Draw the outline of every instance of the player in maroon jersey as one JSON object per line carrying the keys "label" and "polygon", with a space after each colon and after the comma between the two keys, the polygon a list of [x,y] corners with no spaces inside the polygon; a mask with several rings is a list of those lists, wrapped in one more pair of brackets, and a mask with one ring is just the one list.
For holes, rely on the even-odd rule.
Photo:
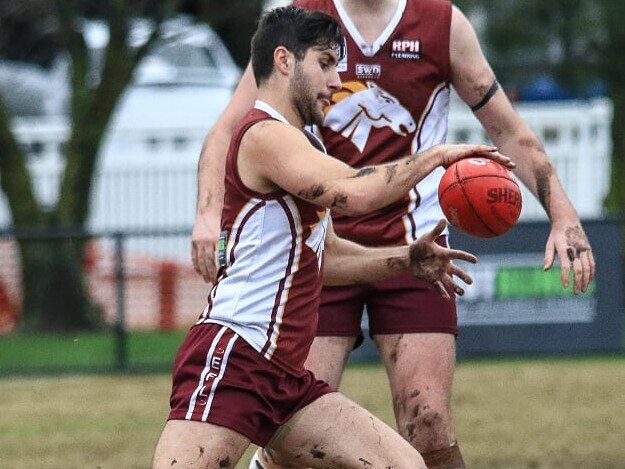
{"label": "player in maroon jersey", "polygon": [[449,302],[449,292],[463,293],[454,276],[470,283],[472,279],[451,260],[477,261],[471,254],[441,247],[435,241],[446,226],[442,219],[433,230],[407,246],[367,248],[334,235],[328,208],[350,215],[363,214],[384,207],[401,196],[438,166],[447,166],[462,158],[483,156],[513,168],[514,164],[492,147],[481,145],[441,145],[385,165],[373,165],[359,171],[326,154],[320,140],[303,129],[306,124],[321,123],[332,93],[341,87],[336,65],[342,53],[343,38],[339,24],[329,15],[290,6],[270,11],[262,18],[252,43],[252,60],[259,98],[233,133],[225,168],[225,193],[221,224],[220,270],[203,314],[184,339],[175,360],[169,418],[155,451],[153,467],[218,468],[234,466],[251,442],[282,451],[310,467],[363,467],[426,468],[421,455],[392,429],[306,370],[303,366],[315,335],[321,282],[339,285],[373,281],[407,272],[428,282]]}
{"label": "player in maroon jersey", "polygon": [[[329,152],[356,167],[391,161],[407,153],[420,151],[443,142],[446,136],[449,89],[452,84],[462,99],[471,107],[494,143],[517,162],[517,175],[542,204],[553,226],[545,248],[545,269],[552,267],[556,253],[561,261],[562,286],[569,287],[569,272],[573,271],[573,292],[586,291],[596,271],[592,251],[577,214],[566,196],[551,163],[537,137],[517,115],[499,86],[471,26],[463,14],[446,0],[296,0],[298,6],[323,10],[340,20],[346,32],[347,57],[338,65],[343,87],[333,97],[320,130]],[[429,467],[465,467],[452,427],[451,396],[454,369],[457,326],[455,304],[442,301],[429,286],[406,276],[365,286],[324,288],[321,301],[319,330],[306,364],[317,376],[338,387],[344,365],[360,334],[360,318],[365,304],[369,312],[370,330],[389,375],[399,433],[423,453]],[[200,161],[197,214],[193,234],[192,254],[195,268],[208,282],[215,278],[214,248],[219,232],[218,224],[222,195],[223,158],[231,129],[256,99],[254,78],[247,70],[229,106],[207,137]],[[438,174],[434,174],[407,193],[406,197],[385,210],[353,219],[334,214],[336,233],[366,245],[396,245],[409,243],[434,225],[441,213],[435,194]]]}

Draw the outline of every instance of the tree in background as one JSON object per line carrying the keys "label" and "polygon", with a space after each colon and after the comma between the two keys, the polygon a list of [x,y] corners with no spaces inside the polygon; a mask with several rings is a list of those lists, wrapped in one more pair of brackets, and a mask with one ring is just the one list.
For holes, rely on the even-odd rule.
{"label": "tree in background", "polygon": [[183,5],[182,10],[195,16],[201,21],[208,23],[223,40],[239,67],[246,67],[250,57],[250,40],[256,28],[258,19],[262,11],[264,0],[187,0]]}
{"label": "tree in background", "polygon": [[[71,59],[69,116],[70,134],[63,148],[65,164],[61,179],[58,202],[52,207],[44,207],[38,202],[27,166],[27,155],[12,132],[11,119],[0,98],[0,186],[6,196],[16,231],[35,230],[83,229],[88,218],[91,194],[100,146],[115,108],[139,63],[159,36],[159,24],[178,12],[194,13],[215,23],[218,31],[236,31],[229,44],[233,50],[249,50],[249,41],[257,19],[251,12],[260,12],[260,1],[234,1],[234,6],[245,7],[244,27],[238,24],[241,19],[231,3],[205,0],[186,1],[174,0],[156,2],[133,0],[110,0],[95,2],[88,0],[23,0],[19,2],[1,2],[0,7],[0,56],[19,61],[31,61],[47,67],[58,54],[65,54]],[[51,242],[18,239],[22,274],[23,296],[23,328],[30,330],[66,330],[95,328],[100,324],[100,315],[86,292],[84,273],[84,240],[77,238]],[[88,49],[79,24],[85,18],[96,18],[108,24],[110,36],[98,77],[94,78]],[[129,37],[132,19],[145,18],[151,20],[154,27],[146,42],[139,46],[130,44]],[[239,57],[240,64],[248,59]]]}
{"label": "tree in background", "polygon": [[623,52],[625,48],[625,2],[620,0],[501,0],[494,2],[484,0],[461,0],[457,3],[468,13],[484,19],[483,38],[487,46],[487,55],[501,82],[508,87],[518,88],[529,83],[540,75],[550,75],[570,91],[571,95],[584,97],[592,85],[600,81],[606,84],[614,107],[612,130],[612,159],[611,186],[605,205],[612,214],[622,214],[625,209],[625,187],[622,183],[625,176],[625,56]]}
{"label": "tree in background", "polygon": [[607,208],[614,214],[622,215],[625,210],[625,186],[622,182],[625,178],[625,43],[625,3],[620,0],[603,0],[599,2],[604,8],[604,21],[608,38],[606,47],[602,59],[603,76],[610,86],[610,96],[613,102],[614,110],[612,129],[612,162],[610,191],[606,201]]}

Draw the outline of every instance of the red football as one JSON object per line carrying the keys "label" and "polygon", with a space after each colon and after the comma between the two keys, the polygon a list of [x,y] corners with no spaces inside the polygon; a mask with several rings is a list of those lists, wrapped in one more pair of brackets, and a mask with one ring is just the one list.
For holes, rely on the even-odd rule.
{"label": "red football", "polygon": [[522,207],[522,198],[520,188],[511,172],[497,162],[483,158],[467,158],[450,165],[441,179],[438,190],[439,201],[443,211],[448,220],[452,225],[468,234],[478,237],[485,238],[498,236],[509,230],[517,221],[520,215]]}

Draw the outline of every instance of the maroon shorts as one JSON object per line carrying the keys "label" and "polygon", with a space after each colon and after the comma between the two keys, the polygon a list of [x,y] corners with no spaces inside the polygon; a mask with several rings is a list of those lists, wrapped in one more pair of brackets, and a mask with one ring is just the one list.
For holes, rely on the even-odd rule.
{"label": "maroon shorts", "polygon": [[323,395],[334,391],[324,382],[316,379],[309,370],[301,376],[295,376],[284,371],[263,357],[232,330],[223,326],[209,323],[193,326],[183,341],[176,357],[173,370],[173,382],[171,398],[169,420],[185,420],[202,421],[229,428],[247,437],[256,445],[265,446],[280,426],[286,422],[298,411]]}
{"label": "maroon shorts", "polygon": [[[337,287],[324,287],[321,296],[317,336],[355,336],[362,339],[361,327],[363,311],[365,306],[369,320],[369,335],[429,332],[439,332],[458,335],[456,303],[453,293],[451,300],[445,300],[431,284],[407,274],[382,281],[361,285]],[[446,245],[445,237],[441,237],[437,242],[442,245]]]}

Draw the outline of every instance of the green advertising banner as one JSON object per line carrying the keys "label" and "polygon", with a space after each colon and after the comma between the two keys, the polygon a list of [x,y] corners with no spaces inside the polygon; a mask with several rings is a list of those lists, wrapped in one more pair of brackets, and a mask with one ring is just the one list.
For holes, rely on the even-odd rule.
{"label": "green advertising banner", "polygon": [[473,325],[553,324],[562,323],[591,323],[597,315],[596,280],[591,285],[588,292],[575,296],[570,288],[565,290],[562,286],[559,265],[548,271],[543,270],[543,254],[524,254],[481,255],[479,264],[467,266],[466,269],[474,279],[474,284],[467,287],[465,296],[458,298],[458,317],[460,326]]}
{"label": "green advertising banner", "polygon": [[488,239],[480,239],[468,236],[453,230],[450,236],[452,246],[471,251],[478,256],[479,264],[467,267],[474,279],[474,284],[468,287],[466,295],[457,301],[460,332],[457,343],[459,356],[492,355],[604,353],[623,350],[623,259],[621,222],[617,220],[585,220],[584,227],[592,244],[596,265],[596,277],[585,294],[573,295],[571,275],[568,289],[562,288],[560,266],[557,262],[550,271],[543,271],[545,245],[550,229],[549,224],[544,222],[518,224],[504,236]]}

